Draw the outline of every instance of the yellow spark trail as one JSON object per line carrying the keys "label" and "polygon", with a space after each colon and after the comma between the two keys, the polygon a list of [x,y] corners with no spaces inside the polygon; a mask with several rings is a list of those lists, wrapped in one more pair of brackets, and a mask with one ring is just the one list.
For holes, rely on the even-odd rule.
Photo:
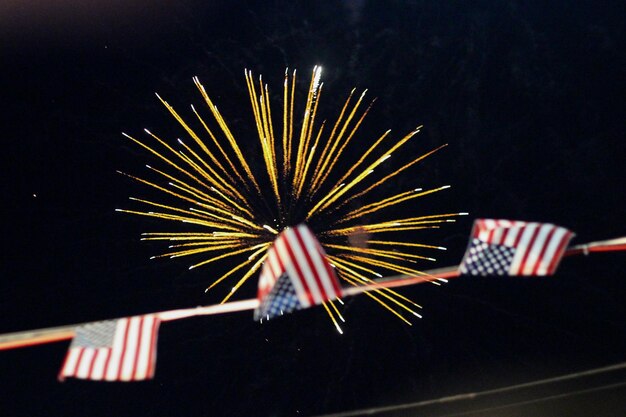
{"label": "yellow spark trail", "polygon": [[214,257],[193,265],[188,268],[190,269],[197,268],[197,267],[228,257],[255,250],[261,247],[269,247],[268,243],[262,243],[249,247],[245,247],[241,249],[235,251],[231,251],[222,255]]}
{"label": "yellow spark trail", "polygon": [[[231,290],[231,291],[227,296],[222,299],[221,303],[227,302],[234,293],[260,268],[262,264],[266,257],[265,255],[255,262],[239,281],[235,285]],[[263,247],[265,250],[270,246],[268,245]]]}
{"label": "yellow spark trail", "polygon": [[[328,304],[336,308],[332,303],[332,301],[327,301],[329,302],[323,302],[322,305],[327,313],[329,317],[335,326],[337,330],[340,334],[343,334],[343,331],[339,325],[333,314],[329,308],[328,309]],[[340,314],[339,317],[341,317]],[[337,313],[338,315],[338,310]]]}
{"label": "yellow spark trail", "polygon": [[345,201],[341,202],[341,205],[344,205],[348,203],[357,198],[359,198],[365,195],[375,188],[385,183],[389,180],[422,160],[447,146],[447,143],[427,153],[416,158],[412,161],[406,164],[400,168],[389,174],[380,180],[370,186],[366,189],[346,199]]}
{"label": "yellow spark trail", "polygon": [[[245,261],[234,267],[219,278],[214,281],[210,286],[205,289],[205,292],[209,292],[208,291],[239,270],[246,267],[254,261],[258,255],[266,251],[270,245],[269,242],[266,246],[262,246],[256,251],[248,257]],[[265,260],[266,256],[264,253],[260,259],[263,261]]]}
{"label": "yellow spark trail", "polygon": [[337,181],[333,188],[338,188],[356,169],[362,165],[365,160],[380,144],[391,132],[391,130],[387,130],[384,134],[380,136],[376,142],[370,147],[366,151],[352,167],[341,177],[339,181]]}
{"label": "yellow spark trail", "polygon": [[[207,105],[215,118],[237,157],[248,177],[247,177],[254,185],[259,195],[261,192],[257,182],[250,169],[232,133],[216,107],[212,102],[207,94],[203,85],[199,81],[197,77],[193,77],[197,87],[200,91]],[[242,184],[249,184],[246,180],[242,178]]]}
{"label": "yellow spark trail", "polygon": [[418,217],[392,220],[379,223],[375,223],[366,225],[351,226],[338,229],[334,229],[324,232],[324,235],[331,236],[346,235],[357,232],[360,230],[371,233],[376,233],[411,230],[414,228],[418,230],[422,228],[436,228],[435,224],[447,223],[454,222],[454,220],[446,219],[438,219],[438,214],[429,219],[431,216]]}
{"label": "yellow spark trail", "polygon": [[[380,291],[376,290],[364,292],[366,293],[364,294],[371,298],[378,303],[378,304],[404,322],[409,325],[413,324],[396,311],[384,301],[372,293],[380,294]],[[352,276],[351,272],[344,271],[342,278],[350,284],[354,286],[360,286],[360,280],[356,277]]]}
{"label": "yellow spark trail", "polygon": [[309,88],[301,132],[299,137],[296,155],[296,164],[294,169],[293,188],[295,192],[294,196],[296,201],[299,199],[300,195],[298,192],[301,188],[300,184],[303,180],[305,159],[307,150],[314,124],[314,120],[317,108],[319,102],[318,97],[321,92],[320,80],[321,74],[321,67],[315,65]]}
{"label": "yellow spark trail", "polygon": [[[242,184],[248,188],[248,182],[243,179],[243,177],[233,163],[217,139],[204,120],[196,110],[192,104],[191,108],[199,122],[203,125],[203,127],[218,149],[228,165],[233,174],[237,177],[238,183]],[[212,155],[204,143],[200,142],[201,147],[205,153],[210,154],[210,157],[213,161],[213,157]],[[229,176],[228,175],[225,169],[225,175]]]}
{"label": "yellow spark trail", "polygon": [[416,247],[434,249],[442,250],[446,250],[445,247],[430,245],[421,244],[415,243],[411,243],[396,241],[383,241],[371,240],[367,240],[366,243],[369,244],[387,245],[392,246],[403,246]]}
{"label": "yellow spark trail", "polygon": [[449,188],[449,186],[444,186],[438,188],[421,192],[417,189],[410,191],[397,194],[386,199],[369,204],[352,211],[343,216],[340,222],[344,222],[350,220],[370,214],[387,207],[393,206],[412,199],[420,197]]}
{"label": "yellow spark trail", "polygon": [[420,259],[430,261],[435,261],[435,259],[431,258],[404,252],[396,251],[388,251],[376,249],[368,248],[359,248],[345,245],[327,244],[326,247],[337,249],[341,251],[361,253],[370,255],[402,260],[416,259]]}
{"label": "yellow spark trail", "polygon": [[[327,168],[322,172],[324,172],[320,179],[317,180],[317,187],[313,186],[312,194],[314,194],[321,184],[325,183],[326,180],[331,171],[335,168],[336,164],[341,158],[341,156],[355,134],[358,130],[365,117],[366,117],[374,102],[372,102],[353,127],[351,131],[334,155],[332,153],[328,155],[328,158],[333,158]],[[349,116],[346,122],[345,128],[353,117],[365,94],[365,91],[357,102],[353,111]],[[339,184],[352,173],[353,167],[336,183]],[[342,131],[339,136],[340,139],[344,132]],[[366,151],[365,157],[368,153]]]}
{"label": "yellow spark trail", "polygon": [[[392,289],[381,286],[377,286],[375,281],[367,277],[352,270],[347,267],[355,267],[358,269],[364,269],[362,266],[337,257],[329,257],[338,268],[347,270],[351,272],[354,276],[358,275],[360,280],[364,283],[368,285],[373,285],[376,287],[376,291],[380,291],[385,292],[405,301],[414,306],[421,309],[422,306],[414,302],[408,298],[400,294],[396,291]],[[412,309],[411,312],[415,313]],[[389,295],[385,295],[386,297]]]}
{"label": "yellow spark trail", "polygon": [[358,255],[348,254],[341,254],[342,258],[348,259],[383,268],[396,272],[403,274],[416,275],[421,275],[425,274],[422,271],[411,268],[401,266],[397,263],[388,262],[378,259],[371,257]]}
{"label": "yellow spark trail", "polygon": [[392,153],[404,144],[416,134],[419,132],[419,127],[404,137],[393,146],[381,157],[371,164],[354,179],[348,183],[345,187],[335,188],[332,192],[321,199],[308,213],[307,218],[310,218],[312,214],[319,210],[322,211],[327,208],[332,204],[337,202],[337,200],[350,190],[368,175],[372,173],[376,167],[377,167],[390,157]]}
{"label": "yellow spark trail", "polygon": [[[230,208],[228,204],[230,200],[224,196],[216,190],[211,190],[217,193],[221,196],[227,201],[225,202],[211,196],[203,192],[197,188],[182,181],[172,176],[152,167],[147,167],[150,169],[166,178],[171,180],[174,185],[180,190],[184,191],[189,194],[197,198],[197,199],[216,206],[226,211]],[[250,211],[243,209],[246,214]]]}
{"label": "yellow spark trail", "polygon": [[247,84],[256,126],[259,137],[267,173],[279,208],[281,204],[280,194],[278,188],[278,178],[273,130],[270,110],[269,107],[269,93],[266,85],[265,88],[260,77],[259,82],[260,94],[257,102],[257,94],[252,77],[252,71],[247,71],[246,76]]}
{"label": "yellow spark trail", "polygon": [[344,105],[332,130],[324,148],[319,157],[318,162],[314,171],[313,180],[311,185],[313,190],[317,190],[319,188],[318,185],[319,177],[318,173],[325,167],[328,159],[327,155],[330,151],[331,146],[336,146],[335,134],[340,123],[348,106],[355,89],[354,88],[351,92]]}
{"label": "yellow spark trail", "polygon": [[208,149],[201,139],[198,136],[180,116],[171,105],[170,105],[157,94],[156,96],[172,115],[209,157],[212,163],[216,165],[220,172],[224,173],[232,183],[233,179],[228,174],[228,173],[220,163],[215,157]]}

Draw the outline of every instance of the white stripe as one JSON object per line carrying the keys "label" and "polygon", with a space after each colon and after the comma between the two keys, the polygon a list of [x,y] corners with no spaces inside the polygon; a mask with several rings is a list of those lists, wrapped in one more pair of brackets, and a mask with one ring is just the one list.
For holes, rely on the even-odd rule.
{"label": "white stripe", "polygon": [[269,271],[268,278],[268,284],[270,288],[273,287],[280,276],[284,272],[280,265],[277,251],[276,251],[274,247],[270,254],[269,252],[266,262],[269,266],[268,273]]}
{"label": "white stripe", "polygon": [[128,324],[128,318],[122,318],[117,321],[117,323],[113,341],[113,345],[111,353],[111,356],[105,378],[106,380],[111,381],[117,380],[117,376],[120,365],[121,358],[121,354],[123,347],[123,340],[125,332],[126,327]]}
{"label": "white stripe", "polygon": [[493,219],[483,219],[483,221],[484,229],[489,230],[490,230],[497,227],[498,225],[498,221]]}
{"label": "white stripe", "polygon": [[563,238],[568,232],[566,228],[557,227],[555,232],[553,236],[546,249],[543,260],[537,272],[538,275],[547,275],[549,266],[553,259],[556,255],[560,243]]}
{"label": "white stripe", "polygon": [[526,225],[528,223],[521,221],[501,220],[498,221],[499,226],[508,228],[513,227],[522,227]]}
{"label": "white stripe", "polygon": [[492,244],[496,244],[498,245],[503,244],[502,239],[504,232],[507,228],[505,227],[497,227],[499,228],[495,228],[492,240],[491,241]]}
{"label": "white stripe", "polygon": [[271,288],[270,283],[270,277],[267,275],[271,274],[269,267],[269,265],[266,260],[266,262],[261,271],[261,273],[259,277],[259,282],[258,287],[260,294],[264,294],[268,292],[269,288]]}
{"label": "white stripe", "polygon": [[82,379],[87,379],[89,376],[89,371],[91,363],[91,359],[95,356],[95,352],[93,348],[83,348],[83,353],[80,361],[78,365],[78,368],[76,373],[76,377]]}
{"label": "white stripe", "polygon": [[293,267],[292,262],[285,246],[287,243],[284,237],[284,233],[278,238],[274,244],[277,250],[277,254],[280,258],[282,262],[285,267],[286,272],[290,275],[289,278],[295,290],[299,300],[303,307],[308,307],[312,304],[308,301],[308,297],[302,283],[299,279],[295,279],[296,273]]}
{"label": "white stripe", "polygon": [[522,228],[518,227],[510,227],[506,237],[503,243],[504,245],[509,247],[513,247],[515,243],[515,241],[520,232],[521,232]]}
{"label": "white stripe", "polygon": [[76,366],[78,358],[82,349],[83,348],[78,348],[74,347],[76,348],[71,348],[68,352],[65,364],[63,369],[61,373],[62,376],[66,376],[73,377],[74,373],[73,371]]}
{"label": "white stripe", "polygon": [[509,221],[502,219],[495,219],[491,221],[495,222],[494,223],[493,227],[491,227],[492,229],[505,228],[509,227],[510,226]]}
{"label": "white stripe", "polygon": [[541,262],[540,255],[547,238],[550,232],[555,226],[548,224],[541,225],[538,233],[533,245],[529,249],[529,254],[527,258],[525,266],[522,272],[523,275],[532,275],[532,271],[533,271],[538,262]]}
{"label": "white stripe", "polygon": [[104,368],[108,354],[111,348],[97,348],[96,351],[96,357],[90,380],[102,380],[104,377]]}
{"label": "white stripe", "polygon": [[521,263],[525,255],[528,250],[528,246],[536,228],[538,227],[538,223],[531,223],[522,229],[522,235],[520,240],[516,248],[515,247],[515,252],[510,269],[509,270],[509,274],[513,275],[517,275],[520,273],[520,269]]}
{"label": "white stripe", "polygon": [[269,250],[260,275],[258,288],[259,290],[259,297],[262,299],[271,291],[281,273],[276,252],[275,244]]}
{"label": "white stripe", "polygon": [[314,276],[315,271],[310,268],[304,252],[305,248],[301,246],[293,229],[289,229],[285,234],[286,239],[287,239],[295,257],[294,262],[296,262],[302,272],[300,279],[305,280],[310,291],[315,304],[321,304],[324,300],[321,291]]}
{"label": "white stripe", "polygon": [[490,219],[482,219],[482,221],[477,221],[477,225],[478,229],[477,238],[483,242],[488,242],[489,232],[494,226],[495,228],[495,221]]}
{"label": "white stripe", "polygon": [[271,264],[274,259],[275,261],[275,249],[272,245],[268,250],[266,258],[263,265],[259,279],[258,287],[259,291],[259,297],[263,297],[270,292],[276,280]]}
{"label": "white stripe", "polygon": [[[308,227],[302,225],[298,228],[303,238],[303,242],[305,246],[305,249],[309,254],[314,265],[328,299],[333,299],[337,296],[334,288],[332,284],[334,277],[330,276],[325,266],[326,261],[321,252],[316,239]],[[326,301],[325,299],[321,301]]]}
{"label": "white stripe", "polygon": [[150,315],[144,317],[144,322],[141,337],[141,343],[138,354],[139,356],[135,374],[133,378],[139,380],[148,378],[148,373],[150,366],[149,361],[150,353],[153,349],[152,338],[152,329],[155,320],[154,316]]}
{"label": "white stripe", "polygon": [[124,355],[122,359],[122,370],[120,380],[125,381],[132,380],[132,373],[136,356],[139,331],[140,317],[131,317],[129,320],[129,328]]}

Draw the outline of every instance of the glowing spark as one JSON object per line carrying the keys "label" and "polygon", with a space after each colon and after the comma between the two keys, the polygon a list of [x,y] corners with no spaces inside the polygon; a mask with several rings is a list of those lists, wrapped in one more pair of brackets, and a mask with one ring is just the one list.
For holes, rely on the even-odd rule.
{"label": "glowing spark", "polygon": [[262,227],[274,234],[275,234],[275,235],[279,233],[279,232],[272,228],[271,226],[264,224]]}

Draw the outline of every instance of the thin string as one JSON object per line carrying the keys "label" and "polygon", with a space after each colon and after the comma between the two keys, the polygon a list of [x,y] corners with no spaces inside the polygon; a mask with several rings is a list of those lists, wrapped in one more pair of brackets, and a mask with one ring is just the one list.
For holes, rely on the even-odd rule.
{"label": "thin string", "polygon": [[[541,385],[564,381],[626,369],[626,362],[621,363],[599,368],[564,375],[505,387],[477,392],[465,393],[412,403],[408,403],[389,406],[365,409],[323,415],[317,417],[345,417],[369,415],[373,415],[385,412],[416,408],[437,404],[451,403],[461,401],[472,400],[480,397],[518,390]],[[595,389],[576,391],[569,393],[559,395],[574,395]],[[626,381],[618,384],[608,385],[605,387],[611,387],[621,385],[626,385]],[[538,401],[544,399],[537,399],[532,401]],[[543,397],[549,399],[552,397]],[[552,396],[556,398],[559,396]]]}
{"label": "thin string", "polygon": [[569,392],[523,401],[505,404],[500,406],[480,409],[473,410],[459,413],[440,415],[435,417],[456,417],[469,415],[479,413],[483,413],[488,411],[492,411],[538,403],[572,397],[589,393],[603,391],[618,388],[626,385],[626,380],[624,382],[609,384],[597,387]]}

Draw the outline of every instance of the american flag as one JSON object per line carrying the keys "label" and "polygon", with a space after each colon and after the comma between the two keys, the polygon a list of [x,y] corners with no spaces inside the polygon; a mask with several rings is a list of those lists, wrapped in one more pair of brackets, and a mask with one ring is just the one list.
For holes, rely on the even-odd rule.
{"label": "american flag", "polygon": [[160,319],[154,315],[143,315],[125,318],[88,323],[78,327],[59,375],[60,381],[67,377],[94,380],[119,381],[133,381],[149,379],[153,377],[155,368],[157,336]]}
{"label": "american flag", "polygon": [[295,227],[286,229],[278,236],[273,245],[268,251],[267,258],[262,269],[259,281],[258,297],[261,305],[255,310],[255,319],[271,318],[285,313],[319,304],[336,298],[341,295],[341,289],[332,267],[326,259],[323,249],[309,228],[302,224]]}
{"label": "american flag", "polygon": [[519,221],[484,219],[477,219],[474,224],[471,240],[460,266],[460,270],[462,274],[487,276],[492,275],[503,275],[540,276],[553,274],[573,234],[565,228],[545,223],[530,223]]}

